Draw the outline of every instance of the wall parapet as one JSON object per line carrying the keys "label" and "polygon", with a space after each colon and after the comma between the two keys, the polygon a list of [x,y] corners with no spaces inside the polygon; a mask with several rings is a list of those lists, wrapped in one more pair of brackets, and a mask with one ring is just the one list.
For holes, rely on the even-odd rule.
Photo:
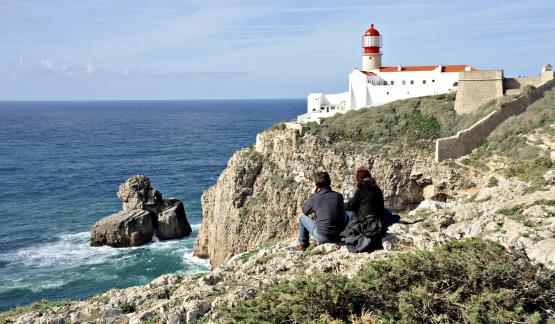
{"label": "wall parapet", "polygon": [[552,79],[541,84],[531,93],[527,95],[523,94],[511,101],[504,103],[503,107],[499,107],[477,122],[470,127],[466,129],[459,131],[456,135],[449,137],[436,140],[435,161],[440,162],[452,158],[457,158],[470,153],[483,141],[487,138],[492,131],[504,121],[511,116],[519,114],[525,111],[527,107],[535,101],[542,97],[545,92],[555,86],[555,80]]}

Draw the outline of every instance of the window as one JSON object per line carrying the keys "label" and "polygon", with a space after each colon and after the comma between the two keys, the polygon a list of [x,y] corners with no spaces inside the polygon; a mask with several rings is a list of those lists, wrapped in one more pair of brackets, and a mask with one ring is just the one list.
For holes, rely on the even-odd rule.
{"label": "window", "polygon": [[388,85],[388,82],[386,81],[384,81],[384,85]]}
{"label": "window", "polygon": [[391,81],[390,84],[393,85],[394,85],[394,81]]}
{"label": "window", "polygon": [[388,95],[389,95],[389,92],[385,93]]}
{"label": "window", "polygon": [[423,84],[426,84],[426,80],[423,80]]}
{"label": "window", "polygon": [[406,81],[404,79],[402,82],[402,85],[406,85]]}
{"label": "window", "polygon": [[432,80],[432,83],[435,83],[435,80]]}
{"label": "window", "polygon": [[410,83],[412,86],[414,84],[414,80],[411,80]]}
{"label": "window", "polygon": [[453,85],[453,87],[457,87],[458,86],[458,82],[454,82]]}

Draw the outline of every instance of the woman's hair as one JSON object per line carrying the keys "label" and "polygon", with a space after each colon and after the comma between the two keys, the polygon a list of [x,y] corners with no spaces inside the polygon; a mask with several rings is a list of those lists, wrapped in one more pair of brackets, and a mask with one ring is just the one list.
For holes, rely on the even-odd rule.
{"label": "woman's hair", "polygon": [[361,166],[356,171],[356,182],[357,188],[365,187],[369,188],[374,185],[373,184],[374,182],[368,169],[367,167]]}

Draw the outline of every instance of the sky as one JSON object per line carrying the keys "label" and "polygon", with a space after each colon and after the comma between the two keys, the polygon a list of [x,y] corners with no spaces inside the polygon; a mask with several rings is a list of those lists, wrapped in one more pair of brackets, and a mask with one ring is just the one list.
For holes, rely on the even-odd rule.
{"label": "sky", "polygon": [[408,65],[467,64],[480,69],[504,69],[506,76],[537,75],[545,63],[555,63],[555,1],[534,0],[518,1],[469,0],[373,1],[227,0],[179,1],[171,0],[0,0],[0,100],[137,100],[283,98],[304,98],[310,92],[341,92],[347,90],[347,76],[351,69],[361,67],[361,36],[373,22],[383,37],[383,64],[387,66]]}

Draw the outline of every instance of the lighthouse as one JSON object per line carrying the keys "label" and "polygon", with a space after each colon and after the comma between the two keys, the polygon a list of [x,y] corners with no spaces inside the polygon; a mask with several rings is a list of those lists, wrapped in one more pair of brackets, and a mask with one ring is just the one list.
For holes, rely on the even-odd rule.
{"label": "lighthouse", "polygon": [[363,52],[362,59],[362,71],[369,72],[373,70],[380,69],[382,66],[381,60],[382,54],[381,52],[382,40],[381,36],[378,30],[375,29],[373,23],[370,28],[364,33],[362,41]]}
{"label": "lighthouse", "polygon": [[344,92],[328,94],[324,93],[310,93],[307,98],[307,113],[297,117],[300,123],[318,122],[323,118],[327,118],[339,113],[345,113],[350,110],[382,105],[393,101],[410,98],[443,94],[458,90],[460,72],[470,72],[476,69],[466,65],[445,65],[441,64],[422,66],[382,66],[382,37],[373,24],[362,36],[362,67],[352,69],[348,77],[348,88]]}

